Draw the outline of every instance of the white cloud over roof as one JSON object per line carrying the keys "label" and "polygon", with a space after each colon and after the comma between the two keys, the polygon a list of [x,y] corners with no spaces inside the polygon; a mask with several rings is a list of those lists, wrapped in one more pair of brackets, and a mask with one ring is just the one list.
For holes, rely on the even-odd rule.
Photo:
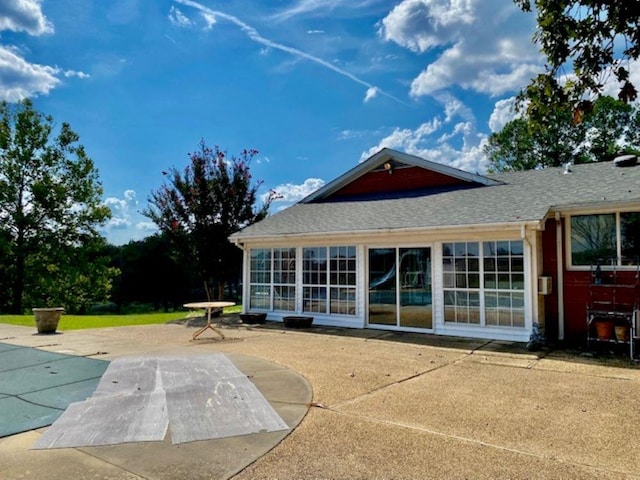
{"label": "white cloud over roof", "polygon": [[541,58],[536,47],[530,42],[536,18],[520,11],[511,0],[495,0],[489,4],[480,0],[403,0],[382,20],[379,32],[382,38],[421,54],[428,52],[436,56],[418,76],[413,79],[410,92],[414,96],[432,95],[455,85],[478,92],[496,96],[515,91],[526,85],[531,77],[541,70]]}

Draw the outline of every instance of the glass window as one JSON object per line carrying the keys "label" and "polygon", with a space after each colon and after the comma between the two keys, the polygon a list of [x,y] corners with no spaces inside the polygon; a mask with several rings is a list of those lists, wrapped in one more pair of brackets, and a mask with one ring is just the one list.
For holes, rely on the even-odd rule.
{"label": "glass window", "polygon": [[573,265],[591,265],[598,261],[608,263],[609,259],[617,257],[616,250],[616,215],[612,214],[584,215],[571,216],[571,259]]}
{"label": "glass window", "polygon": [[443,243],[444,322],[509,327],[524,327],[524,290],[525,286],[524,265],[524,248],[523,241],[513,241],[469,242]]}
{"label": "glass window", "polygon": [[622,261],[624,265],[638,265],[640,258],[640,212],[625,212],[620,214],[621,234],[621,249]]}
{"label": "glass window", "polygon": [[250,249],[250,272],[249,309],[292,311],[296,310],[295,306],[296,292],[295,285],[296,253],[295,248],[276,248],[272,249]]}
{"label": "glass window", "polygon": [[576,266],[585,266],[598,264],[603,265],[638,265],[640,257],[640,212],[621,212],[615,213],[584,215],[578,215],[570,217],[571,239],[571,265]]}
{"label": "glass window", "polygon": [[307,247],[303,249],[303,312],[309,312],[355,315],[356,295],[356,246],[335,246],[333,247]]}
{"label": "glass window", "polygon": [[443,278],[445,301],[445,322],[480,324],[480,298],[479,294],[480,284],[480,253],[479,243],[474,242],[443,243]]}

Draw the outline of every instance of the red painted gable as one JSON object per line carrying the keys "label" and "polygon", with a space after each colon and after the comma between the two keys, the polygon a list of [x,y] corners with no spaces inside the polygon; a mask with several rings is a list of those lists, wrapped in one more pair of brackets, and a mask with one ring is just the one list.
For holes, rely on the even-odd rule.
{"label": "red painted gable", "polygon": [[399,167],[394,168],[390,171],[382,170],[371,171],[363,175],[332,194],[328,197],[332,199],[368,194],[410,191],[425,188],[430,188],[445,187],[459,185],[469,185],[469,182],[423,168],[414,166]]}

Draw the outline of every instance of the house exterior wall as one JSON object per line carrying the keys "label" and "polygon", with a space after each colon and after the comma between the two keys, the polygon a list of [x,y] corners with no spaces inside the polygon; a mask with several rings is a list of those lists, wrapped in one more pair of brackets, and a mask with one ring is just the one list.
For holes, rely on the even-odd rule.
{"label": "house exterior wall", "polygon": [[[358,235],[326,236],[311,238],[283,238],[276,240],[244,243],[243,295],[245,308],[248,312],[249,286],[250,250],[256,248],[296,248],[298,260],[302,258],[302,248],[307,247],[340,246],[355,246],[357,262],[356,315],[336,315],[302,312],[302,260],[296,262],[296,312],[286,313],[267,310],[269,320],[280,321],[286,314],[301,314],[314,316],[314,323],[321,325],[360,328],[370,328],[421,332],[457,336],[504,340],[529,341],[533,323],[539,321],[540,304],[537,291],[538,264],[541,260],[539,242],[541,238],[535,228],[522,226],[498,229],[484,228],[468,228],[444,231],[416,232],[386,232],[375,235]],[[444,242],[480,242],[485,241],[523,241],[525,274],[524,291],[524,327],[481,326],[444,322],[444,302],[442,248]],[[432,304],[433,328],[429,330],[388,325],[369,325],[368,320],[369,289],[368,284],[368,253],[370,248],[418,248],[427,247],[431,248],[432,272]]]}
{"label": "house exterior wall", "polygon": [[[559,325],[559,320],[558,297],[559,293],[558,276],[557,269],[558,265],[556,227],[556,220],[552,218],[546,220],[544,228],[541,234],[542,264],[541,275],[551,277],[551,292],[543,296],[544,308],[544,334],[547,339],[554,342],[559,339],[560,332]],[[564,242],[562,242],[560,247],[564,248]],[[561,222],[564,220],[560,219],[557,221]]]}
{"label": "house exterior wall", "polygon": [[332,194],[330,198],[340,198],[358,195],[379,193],[384,192],[391,192],[408,191],[426,187],[434,188],[447,186],[460,185],[466,185],[469,183],[447,175],[417,167],[404,167],[394,169],[390,175],[388,171],[371,171],[360,177],[336,192]]}
{"label": "house exterior wall", "polygon": [[[581,345],[586,342],[587,332],[587,307],[591,301],[592,284],[593,280],[590,267],[570,267],[569,254],[570,256],[567,225],[570,216],[562,216],[557,219],[553,218],[547,219],[541,237],[543,256],[541,275],[552,276],[552,290],[551,294],[544,296],[544,310],[545,336],[550,342],[561,341],[574,345]],[[637,284],[636,267],[616,268],[616,283],[632,285]],[[617,293],[619,302],[633,304],[636,299],[637,291],[632,289],[627,290],[619,289]],[[603,267],[603,275],[609,278],[612,274],[611,267]],[[561,277],[558,273],[558,262],[561,262]],[[560,250],[560,255],[558,255],[558,245]],[[561,232],[558,240],[558,231]]]}

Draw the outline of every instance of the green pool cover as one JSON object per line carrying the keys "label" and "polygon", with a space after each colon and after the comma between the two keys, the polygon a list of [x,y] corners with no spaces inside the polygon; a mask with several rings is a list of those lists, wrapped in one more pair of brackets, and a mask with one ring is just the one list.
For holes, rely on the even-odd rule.
{"label": "green pool cover", "polygon": [[0,343],[0,437],[6,436],[50,425],[62,414],[69,404],[86,399],[92,395],[109,363],[106,361],[68,355],[15,345]]}

